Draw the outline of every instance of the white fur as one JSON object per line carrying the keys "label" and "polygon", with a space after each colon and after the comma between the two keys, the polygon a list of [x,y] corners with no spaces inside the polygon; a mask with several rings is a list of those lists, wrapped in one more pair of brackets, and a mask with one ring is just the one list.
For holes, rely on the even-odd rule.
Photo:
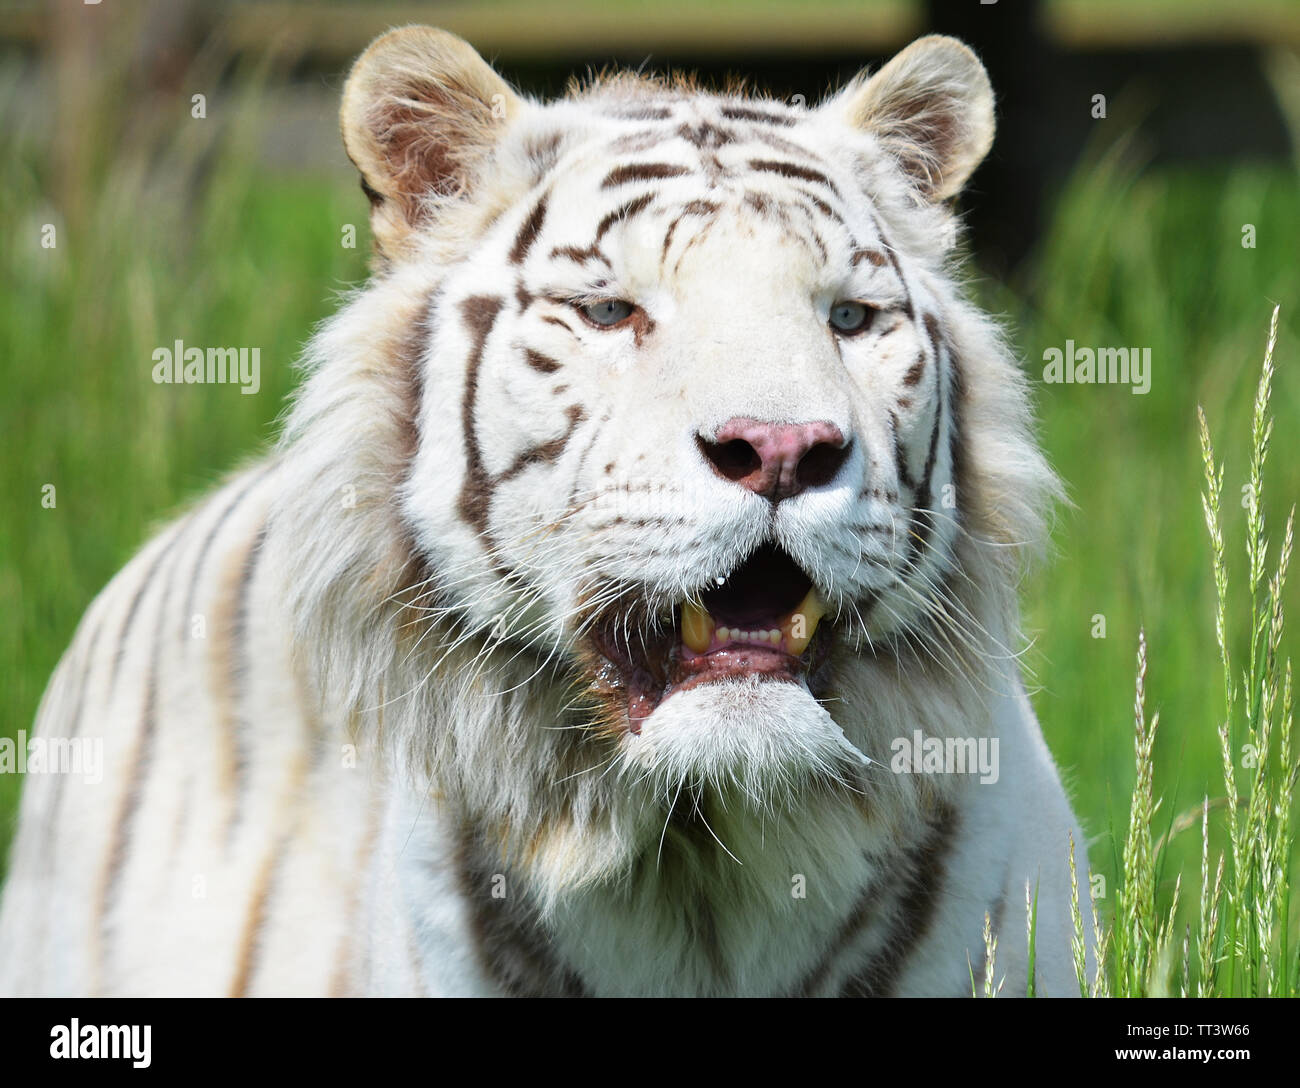
{"label": "white fur", "polygon": [[[1023,563],[1039,546],[1056,483],[1033,440],[1025,385],[996,327],[962,298],[949,262],[956,228],[946,205],[992,141],[992,101],[981,66],[958,42],[929,38],[812,112],[621,78],[548,106],[516,97],[463,42],[415,27],[381,38],[358,63],[344,100],[344,141],[375,192],[379,272],[314,337],[276,461],[214,538],[198,604],[221,611],[256,532],[266,531],[244,612],[251,674],[235,716],[251,749],[247,784],[231,792],[229,714],[202,653],[162,640],[163,679],[150,672],[151,630],[178,625],[163,588],[148,593],[111,700],[102,705],[105,732],[152,759],[120,767],[106,798],[67,786],[53,839],[45,840],[46,784],[29,784],[0,926],[0,991],[491,994],[504,985],[474,933],[492,892],[466,876],[467,836],[547,957],[594,994],[838,993],[907,926],[906,881],[934,877],[929,920],[891,974],[888,993],[961,995],[982,972],[984,914],[1004,910],[997,973],[1024,992],[1024,885],[1038,886],[1038,989],[1073,992],[1067,840],[1083,843],[1019,679],[1016,586]],[[824,592],[839,629],[832,696],[819,702],[805,685],[743,678],[671,695],[636,733],[596,726],[584,700],[581,645],[591,597],[656,623],[767,540],[781,544]],[[833,421],[855,444],[836,480],[776,505],[712,474],[695,443],[731,418]],[[96,618],[117,631],[159,543],[122,573],[89,614],[40,714],[47,734],[67,729],[79,674],[97,691],[113,669],[111,636],[87,647]],[[1002,765],[995,784],[890,771],[890,742],[917,729],[936,737],[998,738]],[[606,283],[551,250],[585,244],[619,197],[602,179],[621,162],[713,163],[654,183],[654,203],[606,229]],[[686,126],[725,123],[725,108],[787,110],[772,143],[740,138],[704,154],[682,137],[628,150],[642,124],[616,114],[648,103]],[[516,283],[533,296],[628,297],[654,319],[652,334],[590,329],[560,302],[515,306]],[[755,159],[811,161],[831,183],[844,221],[788,211],[799,226],[753,211],[746,194],[791,208],[814,183],[751,166]],[[913,564],[906,478],[925,464],[933,427],[954,428],[960,390],[961,466],[946,441],[935,446],[929,495],[938,516]],[[487,478],[501,477],[526,451],[569,440],[494,487],[482,533],[464,515],[467,402]],[[843,297],[871,300],[883,315],[869,337],[835,340],[825,319]],[[129,865],[105,889],[113,830],[129,811],[133,773],[148,786],[134,821]],[[180,523],[179,572],[242,478]],[[467,389],[475,326],[459,310],[478,296],[502,300]],[[418,150],[393,157],[388,125],[414,102]],[[518,266],[507,257],[543,193],[548,199],[541,231]],[[929,825],[948,827],[933,873],[912,873],[899,859],[924,857]],[[709,221],[666,232],[683,206],[706,199],[720,206]],[[563,362],[555,377],[520,365],[524,346]],[[842,932],[857,903],[879,892],[881,906],[857,930]],[[180,856],[168,839],[182,809],[190,832]],[[631,501],[647,501],[653,521],[616,516]],[[67,908],[27,939],[48,901]],[[937,506],[944,487],[961,485],[956,509]],[[145,676],[159,693],[149,734]],[[921,357],[925,375],[905,389],[902,375]],[[571,331],[542,319],[568,313]],[[158,868],[183,855],[179,876]]]}

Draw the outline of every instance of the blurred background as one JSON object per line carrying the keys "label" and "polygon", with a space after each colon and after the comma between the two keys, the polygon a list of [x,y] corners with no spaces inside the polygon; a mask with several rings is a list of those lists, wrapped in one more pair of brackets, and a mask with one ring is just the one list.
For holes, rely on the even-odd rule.
{"label": "blurred background", "polygon": [[[447,3],[59,0],[0,8],[0,218],[5,236],[0,275],[0,734],[29,730],[43,687],[89,601],[162,519],[271,439],[301,344],[366,270],[368,209],[337,137],[337,100],[349,62],[378,32],[405,22],[429,22],[461,34],[525,92],[553,95],[573,76],[611,64],[695,70],[708,81],[737,73],[773,96],[810,101],[929,30],[960,35],[984,58],[999,98],[999,138],[962,200],[970,249],[970,291],[1005,322],[1033,384],[1044,444],[1072,500],[1056,517],[1052,559],[1023,586],[1033,701],[1088,832],[1091,864],[1112,886],[1133,783],[1133,681],[1139,627],[1149,639],[1148,708],[1162,714],[1156,749],[1157,835],[1172,835],[1161,880],[1199,862],[1200,836],[1173,821],[1223,791],[1216,729],[1224,714],[1195,410],[1203,404],[1222,460],[1235,653],[1245,646],[1243,505],[1253,401],[1272,305],[1282,304],[1273,412],[1278,419],[1262,502],[1275,540],[1300,490],[1300,4],[1292,0],[956,0],[948,3],[883,0],[485,0]],[[261,345],[261,391],[153,384],[151,352],[174,342]],[[1044,384],[1043,352],[1074,343],[1151,349],[1151,392],[1135,396],[1128,386]],[[0,850],[8,845],[20,778],[0,774]]]}

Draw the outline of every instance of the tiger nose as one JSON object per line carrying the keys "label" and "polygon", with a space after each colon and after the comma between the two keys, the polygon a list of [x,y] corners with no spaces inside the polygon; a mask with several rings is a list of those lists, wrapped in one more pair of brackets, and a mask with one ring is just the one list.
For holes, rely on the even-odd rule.
{"label": "tiger nose", "polygon": [[791,424],[765,422],[738,416],[721,425],[711,439],[701,435],[697,439],[701,451],[717,474],[775,503],[798,494],[807,488],[821,486],[832,481],[848,457],[850,445],[834,422],[822,421]]}

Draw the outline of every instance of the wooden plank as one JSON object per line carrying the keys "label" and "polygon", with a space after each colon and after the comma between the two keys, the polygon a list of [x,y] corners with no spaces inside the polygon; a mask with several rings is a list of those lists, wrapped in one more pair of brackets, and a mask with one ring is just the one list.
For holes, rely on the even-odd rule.
{"label": "wooden plank", "polygon": [[[813,54],[826,51],[882,55],[924,32],[922,3],[911,0],[619,0],[448,0],[439,3],[365,2],[357,0],[310,4],[288,0],[247,0],[209,8],[226,44],[239,51],[313,55],[330,62],[347,61],[375,36],[393,26],[419,22],[440,26],[466,38],[486,55],[524,61],[657,54],[722,58],[759,54]],[[1300,45],[1300,6],[1293,0],[1102,0],[1051,0],[1043,6],[1047,39],[1067,49],[1115,49],[1202,44]],[[15,4],[0,14],[0,41],[40,45],[51,33],[50,10],[43,1]]]}
{"label": "wooden plank", "polygon": [[286,34],[314,52],[344,57],[355,54],[369,39],[390,27],[411,23],[431,23],[465,38],[486,55],[497,54],[522,59],[623,52],[711,55],[742,55],[757,52],[813,52],[831,47],[869,52],[885,50],[921,32],[919,6],[906,0],[884,0],[868,5],[850,0],[797,3],[686,3],[676,0],[655,4],[613,4],[596,0],[539,0],[529,3],[490,3],[455,0],[435,5],[402,4],[336,5],[306,8],[292,2],[244,4],[231,13],[228,34],[233,45],[255,49]]}

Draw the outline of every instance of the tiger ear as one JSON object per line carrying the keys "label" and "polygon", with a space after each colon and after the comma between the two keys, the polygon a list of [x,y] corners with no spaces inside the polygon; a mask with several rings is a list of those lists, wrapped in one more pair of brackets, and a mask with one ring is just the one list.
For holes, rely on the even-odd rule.
{"label": "tiger ear", "polygon": [[354,63],[343,90],[340,119],[345,150],[362,175],[362,186],[371,202],[372,232],[381,251],[390,255],[399,250],[412,231],[427,219],[437,201],[464,193],[523,103],[508,85],[462,38],[431,27],[411,26],[392,30],[376,39]]}
{"label": "tiger ear", "polygon": [[956,195],[990,149],[995,131],[993,93],[984,66],[968,47],[953,37],[930,35],[911,43],[871,77],[855,84],[830,104],[842,107],[851,126],[874,134],[888,153],[896,160],[922,197],[940,202]]}

